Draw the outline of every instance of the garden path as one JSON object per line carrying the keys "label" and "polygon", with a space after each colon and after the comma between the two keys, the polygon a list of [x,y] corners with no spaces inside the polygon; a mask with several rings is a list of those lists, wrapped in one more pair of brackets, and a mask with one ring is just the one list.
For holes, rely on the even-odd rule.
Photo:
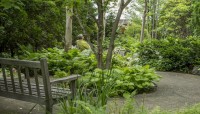
{"label": "garden path", "polygon": [[200,76],[188,74],[179,73],[167,72],[156,72],[163,77],[161,79],[158,83],[157,82],[158,86],[157,91],[153,93],[147,94],[138,95],[137,94],[136,99],[141,102],[142,99],[144,99],[144,105],[150,108],[157,106],[159,106],[163,109],[174,110],[172,109],[182,108],[186,106],[190,106],[197,103],[200,103]]}
{"label": "garden path", "polygon": [[[136,103],[139,105],[145,104],[143,105],[149,109],[152,109],[157,106],[164,110],[173,110],[178,109],[196,104],[196,103],[200,103],[200,76],[188,74],[179,73],[169,72],[158,72],[156,73],[163,77],[161,79],[157,84],[158,86],[156,91],[151,93],[145,94],[140,94],[135,96]],[[119,102],[123,102],[123,100],[119,99],[118,98]]]}
{"label": "garden path", "polygon": [[[183,108],[183,107],[192,105],[196,103],[200,103],[200,76],[188,74],[169,72],[156,72],[163,77],[161,79],[158,83],[157,81],[158,87],[156,92],[145,94],[140,94],[135,97],[137,103],[140,104],[144,103],[144,106],[150,109],[154,108],[152,107],[160,106],[161,109],[173,110],[179,108]],[[6,98],[2,97],[0,97],[0,114],[27,114],[27,112],[36,104]],[[39,106],[35,106],[37,107],[33,110],[32,114],[40,114],[44,113],[44,109]],[[125,101],[121,98],[115,98],[114,100],[118,102],[122,102]]]}

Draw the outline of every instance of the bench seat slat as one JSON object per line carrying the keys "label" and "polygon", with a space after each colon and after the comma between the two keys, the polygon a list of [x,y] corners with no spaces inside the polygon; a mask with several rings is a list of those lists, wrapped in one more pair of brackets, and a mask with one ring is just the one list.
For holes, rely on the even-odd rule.
{"label": "bench seat slat", "polygon": [[27,78],[27,82],[29,93],[31,96],[32,94],[30,82],[29,70],[26,66],[25,71],[25,77]]}
{"label": "bench seat slat", "polygon": [[[23,93],[21,92],[21,88],[19,82],[15,81],[15,90],[16,90],[15,94],[18,94],[29,95],[33,97],[44,98],[45,98],[45,96],[44,85],[39,85],[40,95],[41,96],[38,96],[36,84],[34,84],[30,83],[32,94],[32,95],[29,94],[29,88],[27,84],[27,82],[22,82],[23,89]],[[71,93],[70,89],[68,88],[61,88],[53,86],[52,86],[51,90],[53,99],[61,98],[62,97],[66,97],[70,95]],[[12,92],[13,90],[12,81],[10,80],[7,81],[8,92]],[[4,82],[1,78],[0,81],[0,88],[1,88],[0,92],[6,91],[6,89],[4,87]]]}
{"label": "bench seat slat", "polygon": [[6,66],[2,65],[2,69],[3,77],[4,81],[3,79],[5,85],[4,85],[7,91],[8,91],[7,84],[7,79],[5,71],[5,67]]}
{"label": "bench seat slat", "polygon": [[11,65],[9,68],[11,80],[13,89],[13,92],[16,92],[14,80],[13,71],[13,67]]}
{"label": "bench seat slat", "polygon": [[36,85],[35,83],[37,91],[37,94],[40,98],[40,91],[38,78],[37,69],[34,69],[34,73],[35,81]]}
{"label": "bench seat slat", "polygon": [[18,65],[17,70],[18,78],[20,86],[21,92],[22,94],[23,92],[22,79],[21,74],[21,67],[19,66]]}

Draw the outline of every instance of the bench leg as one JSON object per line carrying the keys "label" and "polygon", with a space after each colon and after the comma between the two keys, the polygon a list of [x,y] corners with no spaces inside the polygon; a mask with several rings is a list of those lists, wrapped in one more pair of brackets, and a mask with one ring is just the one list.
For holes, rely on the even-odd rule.
{"label": "bench leg", "polygon": [[72,93],[71,99],[75,99],[74,98],[76,94],[76,80],[72,80],[74,81],[71,81],[70,85],[70,89]]}
{"label": "bench leg", "polygon": [[50,103],[46,102],[46,114],[52,114],[53,112],[53,105]]}

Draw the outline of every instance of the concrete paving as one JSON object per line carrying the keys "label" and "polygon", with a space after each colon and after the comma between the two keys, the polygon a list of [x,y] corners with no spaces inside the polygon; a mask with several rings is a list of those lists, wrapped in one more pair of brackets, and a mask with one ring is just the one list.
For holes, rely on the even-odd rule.
{"label": "concrete paving", "polygon": [[161,80],[156,84],[158,84],[157,91],[154,92],[149,94],[141,94],[136,96],[136,101],[139,103],[144,103],[144,106],[151,109],[157,106],[158,106],[162,109],[167,110],[173,110],[178,109],[196,104],[196,103],[200,103],[200,76],[188,74],[179,73],[169,72],[158,72],[158,74],[162,76]]}
{"label": "concrete paving", "polygon": [[[32,108],[33,106],[34,108],[35,104],[31,103],[18,100],[10,99],[2,97],[0,97],[0,114],[28,114],[29,112]],[[42,107],[36,106],[32,113],[33,114],[33,113],[36,114],[44,114],[44,109],[43,111]]]}
{"label": "concrete paving", "polygon": [[[197,103],[200,103],[200,76],[193,75],[189,74],[178,73],[168,72],[158,72],[158,74],[162,76],[161,80],[157,83],[158,85],[157,91],[153,92],[154,93],[136,95],[135,100],[136,98],[136,101],[139,105],[144,104],[144,106],[150,109],[154,108],[154,107],[158,106],[162,109],[171,110],[182,108],[186,106],[190,106]],[[0,114],[27,114],[32,108],[35,104],[27,102],[11,99],[0,97]],[[43,107],[38,105],[32,110],[31,114],[44,114],[45,112]],[[123,102],[123,98],[118,98],[120,99],[112,99],[117,101],[115,102]],[[54,110],[56,111],[58,110],[58,106],[54,106]]]}

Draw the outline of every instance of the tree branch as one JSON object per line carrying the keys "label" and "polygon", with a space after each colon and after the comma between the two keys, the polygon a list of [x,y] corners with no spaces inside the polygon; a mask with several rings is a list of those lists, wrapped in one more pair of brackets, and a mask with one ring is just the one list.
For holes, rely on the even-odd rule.
{"label": "tree branch", "polygon": [[124,4],[124,0],[121,0],[120,6],[123,6]]}
{"label": "tree branch", "polygon": [[127,0],[125,4],[124,5],[124,9],[129,3],[133,0]]}
{"label": "tree branch", "polygon": [[120,19],[121,16],[124,8],[131,2],[131,0],[127,0],[127,1],[124,5],[124,0],[121,0],[120,6],[118,10],[117,17],[116,18],[113,26],[112,29],[111,37],[109,47],[107,54],[106,61],[106,69],[109,69],[111,67],[112,53],[112,52],[114,48],[114,43],[116,35],[116,32]]}

